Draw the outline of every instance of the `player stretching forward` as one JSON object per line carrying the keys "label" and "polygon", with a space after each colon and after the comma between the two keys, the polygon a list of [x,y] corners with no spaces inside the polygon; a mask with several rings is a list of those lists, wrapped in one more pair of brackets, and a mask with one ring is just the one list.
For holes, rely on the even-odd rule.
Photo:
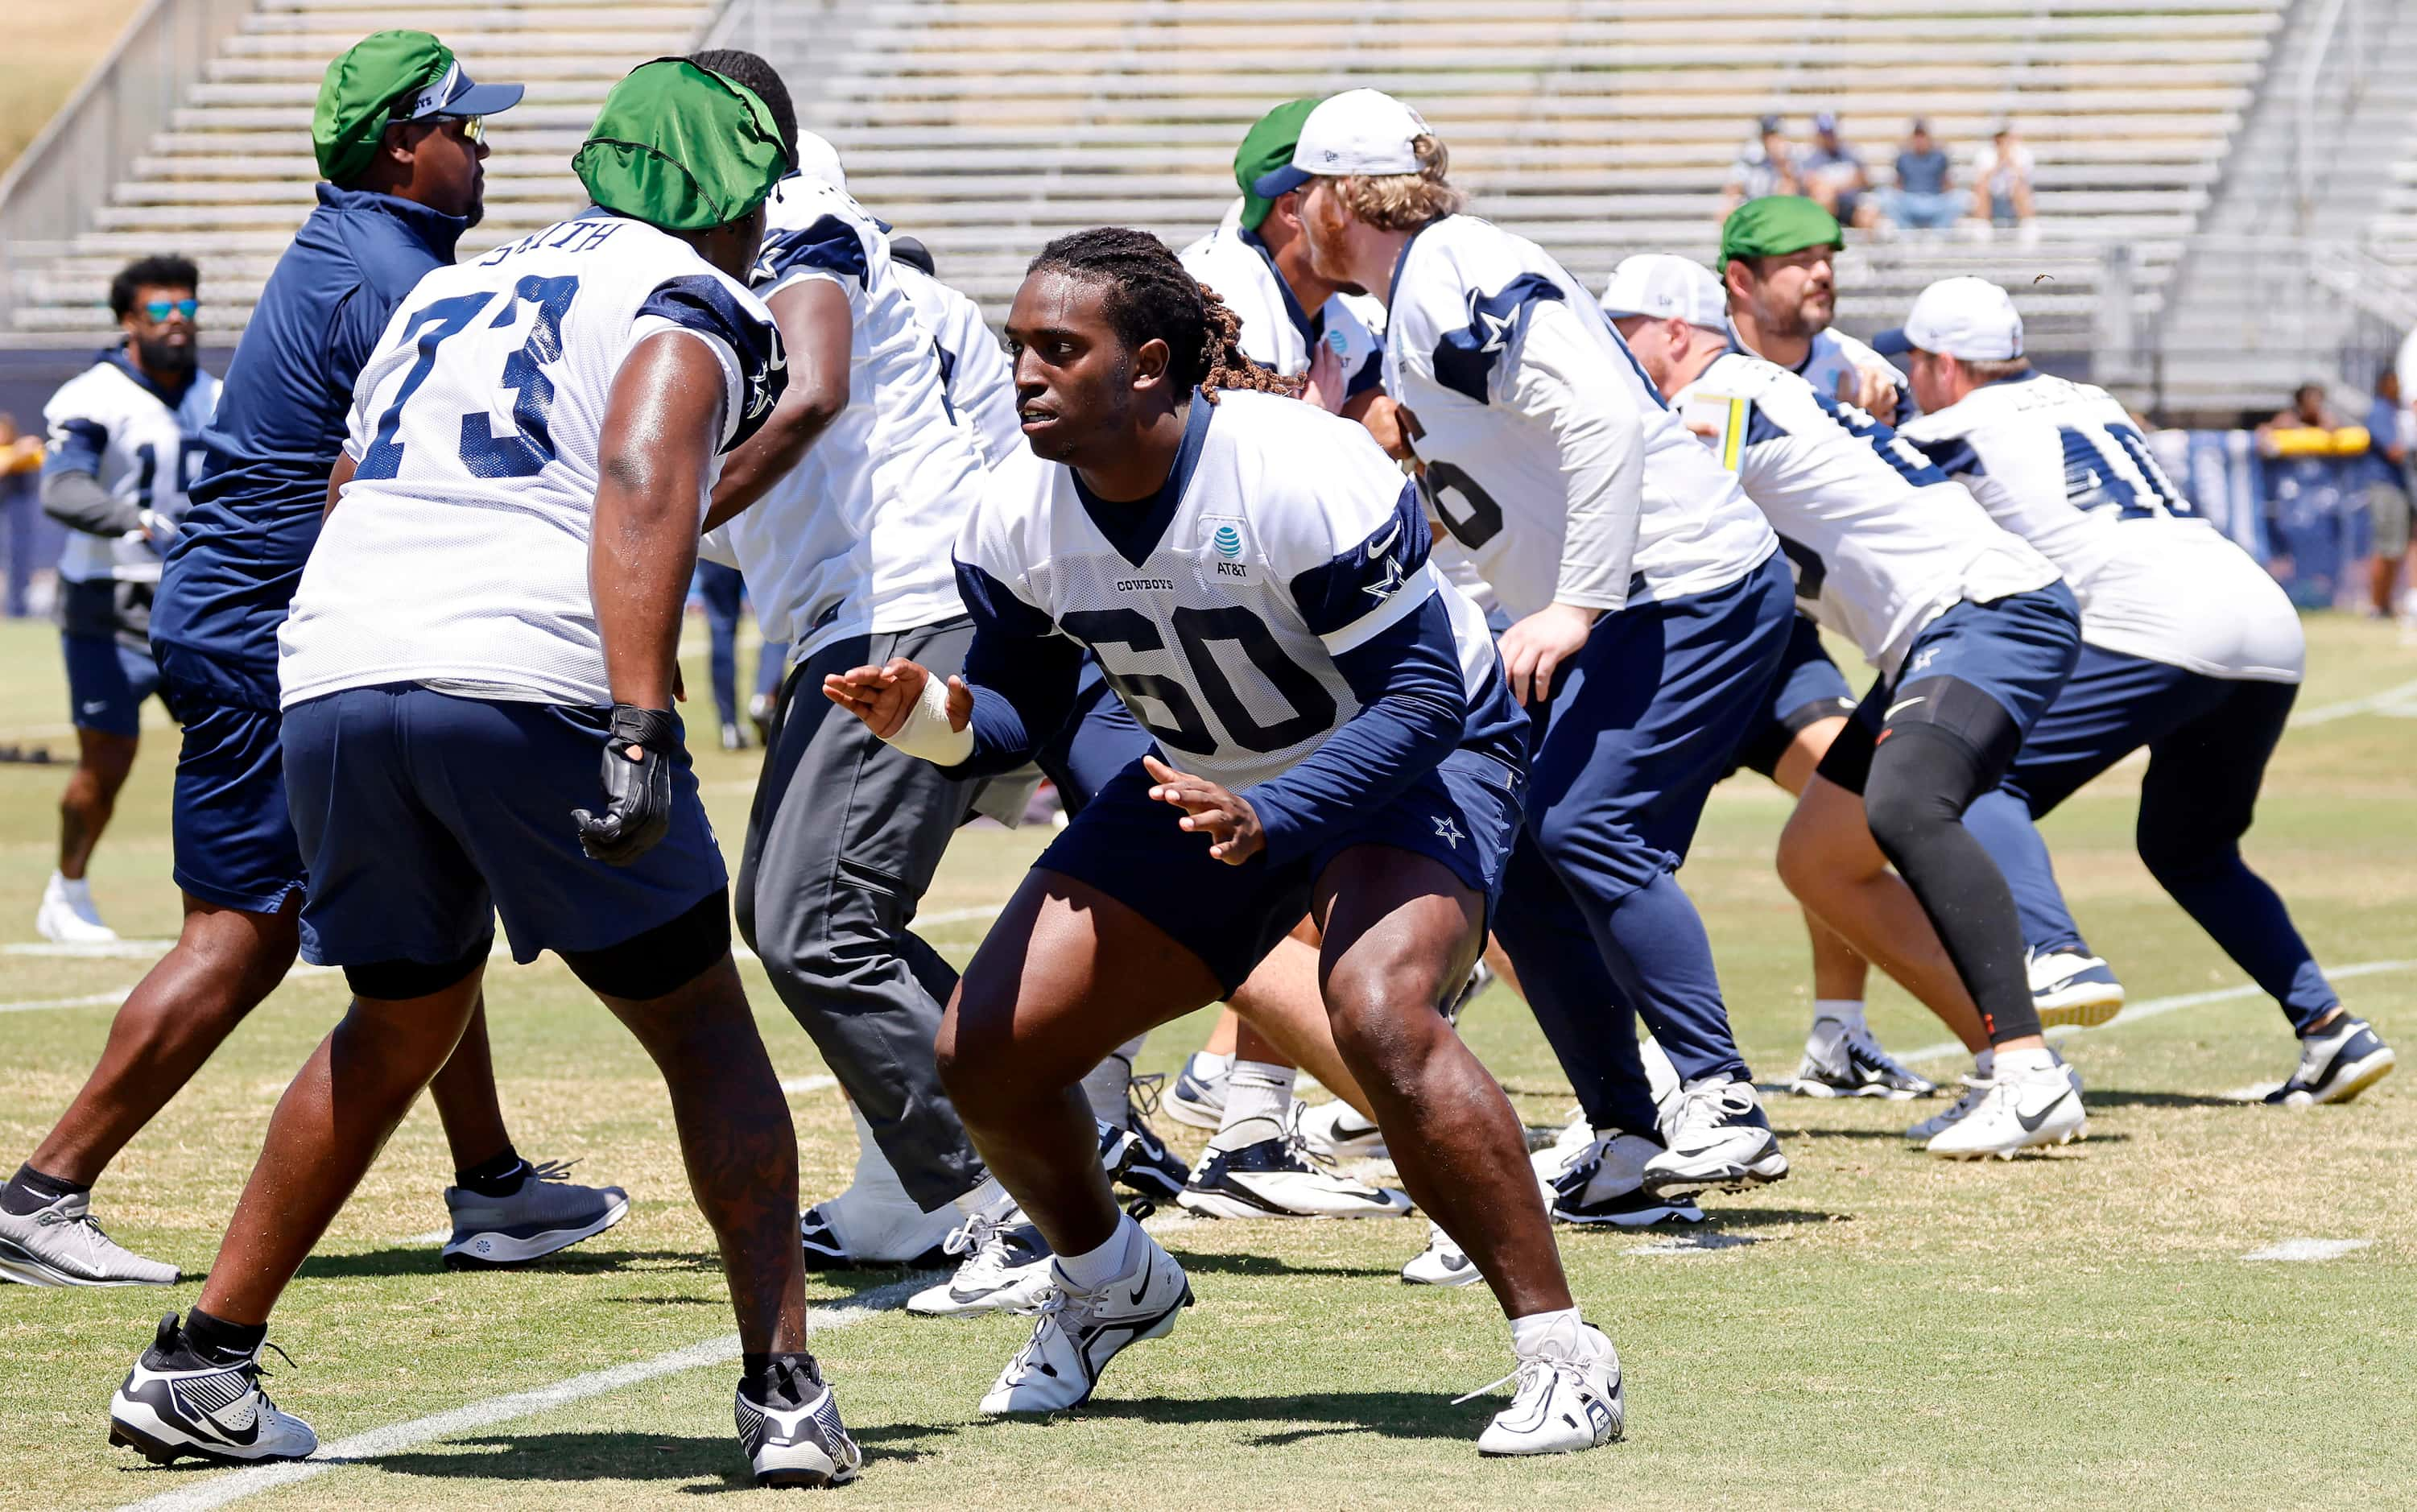
{"label": "player stretching forward", "polygon": [[172,1314],[113,1400],[111,1438],[156,1459],[295,1459],[313,1450],[315,1435],[260,1393],[256,1356],[278,1297],[470,1020],[499,909],[519,960],[552,948],[640,1040],[664,1075],[693,1191],[718,1238],[745,1353],[735,1415],[757,1484],[826,1485],[853,1479],[859,1459],[807,1347],[794,1127],[729,952],[729,888],[671,709],[683,600],[720,456],[764,420],[782,388],[782,350],[771,316],[742,283],[763,236],[762,203],[787,163],[768,111],[752,94],[682,59],[646,63],[614,87],[573,165],[598,208],[419,282],[362,369],[321,536],[281,635],[286,774],[311,884],[303,922],[312,960],[344,967],[355,1000],[284,1096],[199,1302],[181,1328]]}
{"label": "player stretching forward", "polygon": [[[1964,821],[2007,874],[2033,956],[2090,957],[2062,899],[2033,821],[2132,751],[2146,747],[2151,759],[2141,782],[2136,846],[2151,875],[2281,1005],[2302,1043],[2301,1066],[2266,1100],[2294,1106],[2349,1100],[2392,1071],[2394,1055],[2364,1021],[2347,1013],[2273,891],[2239,854],[2269,758],[2284,732],[2304,666],[2304,634],[2290,602],[2273,578],[2225,537],[2192,517],[2122,407],[2102,390],[2036,371],[2024,356],[2021,320],[2005,290],[1975,278],[1955,278],[1926,288],[1902,327],[1877,338],[1883,349],[1908,354],[1915,392],[1928,413],[1902,431],[1969,489],[1999,523],[2029,540],[2059,566],[2081,602],[2083,645],[2075,674],[2028,735],[2004,784],[1974,803]],[[2042,1015],[2046,1021],[2103,1022],[2112,1010]]]}
{"label": "player stretching forward", "polygon": [[[1307,186],[1301,216],[1318,271],[1384,297],[1389,310],[1385,383],[1425,464],[1421,481],[1438,515],[1515,620],[1500,642],[1513,693],[1538,709],[1533,796],[1497,930],[1596,1134],[1564,1168],[1561,1216],[1642,1223],[1686,1211],[1676,1201],[1706,1187],[1778,1181],[1787,1169],[1734,1038],[1702,921],[1675,878],[1708,796],[1751,733],[1786,645],[1791,614],[1786,572],[1769,524],[1656,397],[1584,288],[1536,245],[1459,211],[1445,148],[1413,109],[1375,90],[1353,90],[1323,102],[1305,123],[1290,167],[1259,181],[1262,195]],[[1685,1081],[1665,1136],[1658,1129],[1628,1012],[1642,1013]]]}
{"label": "player stretching forward", "polygon": [[1101,1055],[1129,1036],[1228,995],[1306,912],[1323,930],[1322,983],[1338,1046],[1377,1111],[1408,1189],[1473,1256],[1512,1319],[1518,1394],[1479,1440],[1486,1454],[1584,1451],[1619,1436],[1623,1411],[1618,1355],[1573,1305],[1512,1105],[1440,1014],[1479,954],[1502,861],[1519,824],[1523,730],[1480,614],[1427,568],[1428,534],[1418,495],[1364,430],[1282,395],[1230,390],[1279,382],[1233,350],[1234,319],[1148,234],[1103,228],[1054,241],[1034,263],[1008,319],[1025,432],[1035,453],[999,469],[958,547],[960,585],[977,624],[966,676],[945,685],[911,661],[855,669],[825,690],[902,748],[970,772],[1016,765],[1066,717],[1087,647],[1128,705],[1186,770],[1146,757],[1108,783],[1037,863],[965,971],[937,1046],[945,1081],[986,1160],[1057,1252],[1033,1332],[981,1403],[986,1412],[1054,1411],[1085,1401],[1117,1352],[1170,1331],[1192,1293],[1183,1270],[1112,1201],[1077,1082]]}
{"label": "player stretching forward", "polygon": [[[2074,1139],[2087,1129],[2079,1093],[2043,1039],[2025,973],[2019,928],[2004,878],[1959,820],[1971,802],[1998,783],[2023,737],[2069,675],[2078,648],[2078,611],[2052,564],[2018,537],[1997,528],[1967,493],[1879,420],[1817,391],[1801,376],[1736,349],[1721,327],[1637,316],[1620,323],[1632,350],[1665,397],[1713,426],[1718,453],[1777,527],[1797,575],[1797,597],[1818,621],[1852,638],[1884,677],[1829,748],[1782,837],[1780,872],[1801,904],[1937,1009],[1984,1058],[1983,1096],[1967,1118],[1938,1129],[1927,1146],[1940,1157],[2011,1156],[2019,1148]],[[1712,273],[1685,258],[1654,257],[1641,277],[1695,282],[1697,309],[1720,297]],[[1962,1016],[1958,981],[1981,1013],[1978,1025]]]}

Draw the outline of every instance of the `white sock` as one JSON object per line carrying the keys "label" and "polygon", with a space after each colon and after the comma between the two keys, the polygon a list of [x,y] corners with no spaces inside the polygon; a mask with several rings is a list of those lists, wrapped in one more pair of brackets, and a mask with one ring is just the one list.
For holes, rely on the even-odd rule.
{"label": "white sock", "polygon": [[1210,1081],[1229,1072],[1236,1061],[1233,1053],[1218,1054],[1205,1051],[1193,1052],[1187,1067],[1194,1078],[1204,1081]]}
{"label": "white sock", "polygon": [[1095,1293],[1132,1271],[1133,1254],[1144,1239],[1138,1225],[1130,1216],[1120,1216],[1118,1225],[1108,1240],[1094,1249],[1077,1254],[1059,1254],[1055,1261],[1058,1272],[1072,1291]]}
{"label": "white sock", "polygon": [[1817,999],[1814,1005],[1816,1021],[1828,1020],[1838,1021],[1853,1033],[1867,1033],[1864,1001],[1861,999]]}
{"label": "white sock", "polygon": [[1514,1353],[1527,1356],[1537,1353],[1544,1341],[1557,1331],[1565,1329],[1573,1338],[1583,1326],[1578,1308],[1573,1308],[1531,1314],[1510,1321]]}
{"label": "white sock", "polygon": [[90,903],[89,879],[66,879],[62,873],[53,870],[52,884],[68,901],[78,903]]}
{"label": "white sock", "polygon": [[1095,1118],[1121,1130],[1129,1126],[1129,1094],[1132,1063],[1147,1036],[1136,1036],[1105,1057],[1083,1081],[1084,1093]]}
{"label": "white sock", "polygon": [[1998,1057],[1999,1064],[2011,1079],[2020,1080],[2029,1076],[2043,1076],[2053,1071],[2058,1064],[2054,1052],[2044,1045],[2034,1048],[2005,1051]]}
{"label": "white sock", "polygon": [[1996,1051],[1993,1047],[1975,1052],[1976,1077],[1983,1080],[1993,1079],[1995,1071]]}
{"label": "white sock", "polygon": [[1212,1151],[1231,1151],[1283,1135],[1298,1072],[1294,1067],[1238,1059],[1231,1069],[1220,1128],[1208,1143]]}
{"label": "white sock", "polygon": [[985,1210],[1006,1205],[1007,1199],[1003,1188],[995,1177],[986,1175],[982,1182],[971,1190],[954,1200],[953,1205],[960,1215],[969,1218]]}

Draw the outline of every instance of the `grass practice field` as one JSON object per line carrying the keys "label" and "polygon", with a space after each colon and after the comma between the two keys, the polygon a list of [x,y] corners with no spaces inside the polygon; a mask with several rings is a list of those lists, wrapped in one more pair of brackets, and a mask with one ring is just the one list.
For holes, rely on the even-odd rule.
{"label": "grass practice field", "polygon": [[[2386,1506],[2417,1501],[2417,1204],[2407,1171],[2417,1139],[2417,1067],[2349,1107],[2296,1114],[2237,1105],[2227,1095],[2288,1071],[2294,1048],[2279,1016],[2154,887],[2131,851],[2132,779],[2120,770],[2054,815],[2047,831],[2078,916],[2147,1013],[2064,1041],[2090,1083],[2090,1140],[2011,1164],[1947,1165],[1905,1145],[1898,1131],[1938,1105],[1770,1099],[1794,1173],[1753,1197],[1710,1197],[1701,1228],[1561,1235],[1577,1295],[1620,1347],[1629,1377],[1629,1440],[1581,1458],[1481,1461],[1471,1441],[1502,1399],[1446,1405],[1508,1368],[1508,1333],[1482,1287],[1441,1293],[1396,1283],[1424,1223],[1152,1222],[1191,1272],[1200,1301],[1171,1338],[1121,1357],[1092,1405],[1047,1423],[984,1421],[973,1407],[1028,1324],[1013,1317],[935,1323],[889,1311],[910,1288],[894,1270],[814,1278],[818,1350],[868,1459],[856,1506],[1573,1507]],[[161,1312],[191,1304],[197,1282],[164,1292],[0,1289],[0,1506],[218,1505],[233,1490],[259,1507],[675,1506],[746,1486],[729,1419],[736,1342],[707,1233],[689,1202],[660,1083],[635,1046],[553,960],[488,975],[496,1063],[521,1149],[631,1189],[629,1219],[591,1243],[519,1273],[451,1275],[436,1265],[445,1148],[425,1103],[407,1122],[278,1313],[272,1395],[313,1422],[325,1444],[464,1408],[448,1425],[377,1437],[311,1479],[265,1485],[184,1463],[165,1471],[104,1446],[106,1399]],[[2356,1011],[2417,1049],[2415,652],[2389,627],[2326,617],[2310,623],[2312,673],[2250,843]],[[105,1178],[96,1211],[133,1248],[204,1271],[278,1094],[345,1001],[340,975],[292,978]],[[1802,931],[1769,864],[1786,800],[1750,777],[1719,793],[1684,879],[1708,918],[1741,1041],[1766,1081],[1791,1072],[1809,1010]],[[63,959],[10,945],[0,973],[0,1166],[21,1160],[87,1072],[117,1001],[150,958]],[[160,727],[147,746],[95,869],[106,916],[129,939],[171,933],[167,790],[175,737]],[[58,768],[0,764],[0,940],[24,942],[52,858]],[[1043,837],[988,828],[965,832],[925,909],[931,939],[961,962]],[[0,739],[71,749],[54,638],[45,627],[0,627]],[[1558,1125],[1572,1102],[1522,1003],[1497,989],[1463,1025],[1533,1124]],[[839,1094],[813,1082],[794,1096],[809,1201],[846,1181],[854,1145]],[[752,788],[752,757],[698,756],[717,825],[735,855]],[[783,1077],[816,1078],[818,1058],[751,963],[750,991]],[[1875,985],[1874,1027],[1900,1052],[1938,1044],[1938,1025],[1891,987]],[[1143,1066],[1171,1071],[1206,1032],[1206,1015],[1155,1035]],[[2289,1239],[2353,1241],[2339,1258],[2295,1263],[2251,1257]],[[616,1366],[626,1374],[494,1406]]]}

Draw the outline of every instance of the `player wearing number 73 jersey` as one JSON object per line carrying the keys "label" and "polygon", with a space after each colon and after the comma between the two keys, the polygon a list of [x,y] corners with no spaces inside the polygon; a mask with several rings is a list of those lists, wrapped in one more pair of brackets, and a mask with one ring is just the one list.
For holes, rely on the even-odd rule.
{"label": "player wearing number 73 jersey", "polygon": [[2394,1052],[2343,1007],[2274,891],[2244,864],[2240,852],[2269,758],[2284,732],[2301,678],[2305,644],[2296,612],[2273,578],[2225,537],[2191,514],[2122,407],[2102,390],[2035,371],[2022,354],[2021,321],[2005,291],[1982,280],[1959,277],[1928,287],[1887,343],[1908,354],[1925,415],[1902,432],[1965,484],[2001,525],[2029,540],[2060,567],[2080,602],[2083,648],[2074,675],[2028,736],[2004,785],[1974,804],[1965,819],[2012,883],[2039,985],[2042,960],[2096,964],[2063,902],[2033,820],[2132,751],[2146,747],[2151,762],[2141,782],[2137,849],[2152,874],[2281,1006],[2303,1043],[2302,1066],[2270,1099],[2285,1103],[2346,1101],[2392,1070]]}
{"label": "player wearing number 73 jersey", "polygon": [[[2024,970],[2019,927],[2004,878],[1959,820],[1973,800],[1998,784],[2024,736],[2069,674],[2078,647],[2077,609],[2052,564],[2022,540],[1996,526],[1966,492],[1883,423],[1818,391],[1799,375],[1741,351],[1723,330],[1677,316],[1629,315],[1619,325],[1663,394],[1699,428],[1779,532],[1808,613],[1857,643],[1883,677],[1825,754],[1781,840],[1781,874],[1804,906],[1942,1015],[1986,1064],[1984,1102],[1929,1143],[1939,1156],[2001,1155],[2080,1133],[2079,1095],[2044,1044]],[[1682,258],[1654,256],[1642,272],[1698,286],[1681,309],[1718,311],[1719,289],[1711,271]]]}

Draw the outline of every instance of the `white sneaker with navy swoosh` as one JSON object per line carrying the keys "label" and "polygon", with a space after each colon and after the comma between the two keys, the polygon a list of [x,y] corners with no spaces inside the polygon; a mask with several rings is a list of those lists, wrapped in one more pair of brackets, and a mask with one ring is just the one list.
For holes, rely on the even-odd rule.
{"label": "white sneaker with navy swoosh", "polygon": [[1075,1407],[1089,1399],[1106,1364],[1130,1345],[1171,1333],[1181,1309],[1193,1303],[1193,1294],[1183,1269],[1154,1240],[1135,1230],[1140,1254],[1132,1269],[1092,1293],[1072,1288],[1056,1261],[1051,1262],[1051,1283],[1028,1310],[1036,1319],[1031,1336],[1011,1359],[979,1406],[983,1414],[1046,1413]]}
{"label": "white sneaker with navy swoosh", "polygon": [[1474,1283],[1482,1279],[1482,1274],[1463,1249],[1439,1225],[1431,1223],[1428,1240],[1424,1249],[1403,1266],[1399,1278],[1406,1284],[1453,1287]]}
{"label": "white sneaker with navy swoosh", "polygon": [[2087,1136],[2087,1115],[2080,1095],[2065,1066],[2059,1063],[2025,1070],[2010,1070],[2001,1052],[1996,1077],[1969,1081],[1981,1096],[1969,1112],[1927,1142],[1926,1150],[1944,1158],[1973,1159],[1993,1156],[2008,1160],[2023,1149],[2065,1143]]}
{"label": "white sneaker with navy swoosh", "polygon": [[2029,982],[2038,1016],[2045,1026],[2068,1025],[2093,1027],[2108,1022],[2120,1013],[2125,1000],[2125,990],[2105,960],[2074,949],[2029,953],[2027,960]]}
{"label": "white sneaker with navy swoosh", "polygon": [[1579,1452],[1615,1442],[1624,1434],[1625,1415],[1621,1369],[1615,1347],[1601,1331],[1573,1318],[1559,1324],[1531,1351],[1520,1353],[1513,1374],[1455,1400],[1455,1406],[1505,1383],[1516,1383],[1513,1402],[1498,1414],[1478,1440],[1479,1453],[1487,1456],[1519,1456]]}
{"label": "white sneaker with navy swoosh", "polygon": [[232,1363],[205,1359],[186,1343],[175,1313],[162,1318],[152,1345],[141,1355],[111,1400],[109,1442],[115,1446],[135,1448],[152,1462],[165,1464],[186,1455],[217,1463],[244,1464],[302,1459],[317,1448],[316,1433],[302,1420],[278,1409],[261,1388],[256,1354]]}

